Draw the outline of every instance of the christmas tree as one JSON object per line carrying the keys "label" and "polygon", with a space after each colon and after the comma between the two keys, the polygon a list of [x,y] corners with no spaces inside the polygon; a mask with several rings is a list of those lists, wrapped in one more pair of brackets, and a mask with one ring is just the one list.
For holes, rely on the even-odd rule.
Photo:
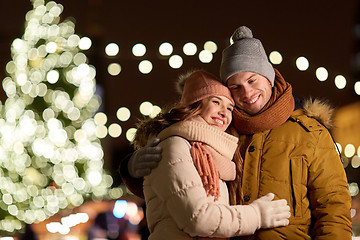
{"label": "christmas tree", "polygon": [[11,46],[11,59],[6,66],[7,76],[3,81],[3,88],[7,96],[6,101],[0,107],[0,232],[12,233],[22,229],[25,224],[40,222],[66,208],[79,206],[87,199],[104,199],[108,193],[113,181],[110,175],[106,174],[103,168],[103,152],[100,140],[96,134],[97,125],[93,118],[101,103],[101,99],[96,95],[95,68],[89,64],[86,55],[82,53],[79,45],[83,39],[74,33],[74,22],[66,20],[61,22],[60,16],[64,6],[53,1],[31,0],[34,8],[26,14],[25,31],[23,36],[14,40]]}

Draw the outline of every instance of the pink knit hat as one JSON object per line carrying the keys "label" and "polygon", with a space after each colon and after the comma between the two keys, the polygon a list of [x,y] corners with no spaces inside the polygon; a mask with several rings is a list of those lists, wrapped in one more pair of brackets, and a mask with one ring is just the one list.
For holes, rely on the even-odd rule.
{"label": "pink knit hat", "polygon": [[211,96],[223,96],[227,98],[234,104],[234,101],[232,97],[229,89],[225,86],[213,75],[203,70],[197,70],[190,74],[185,80],[181,101],[181,103],[187,106],[191,104]]}

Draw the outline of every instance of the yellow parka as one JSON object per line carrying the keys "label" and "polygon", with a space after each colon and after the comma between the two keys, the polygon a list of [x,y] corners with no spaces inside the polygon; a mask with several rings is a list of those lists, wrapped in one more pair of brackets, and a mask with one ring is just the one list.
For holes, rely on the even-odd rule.
{"label": "yellow parka", "polygon": [[334,142],[326,126],[329,122],[329,107],[321,102],[309,100],[305,104],[303,108],[295,110],[287,121],[278,127],[251,135],[240,135],[239,142],[244,162],[244,166],[242,182],[243,194],[243,204],[249,204],[254,200],[270,192],[274,193],[278,199],[286,199],[291,209],[291,214],[289,226],[279,228],[260,230],[256,232],[254,236],[235,238],[239,239],[253,239],[270,240],[287,239],[294,240],[319,239],[335,240],[339,239],[344,240],[351,239],[352,231],[350,212],[351,202],[346,175],[339,155],[336,150]]}

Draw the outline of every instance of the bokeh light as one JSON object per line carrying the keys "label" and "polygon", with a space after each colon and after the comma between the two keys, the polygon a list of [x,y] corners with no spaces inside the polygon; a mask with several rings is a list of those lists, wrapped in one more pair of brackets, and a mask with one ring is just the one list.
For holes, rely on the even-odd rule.
{"label": "bokeh light", "polygon": [[131,128],[127,130],[126,135],[126,139],[130,142],[132,142],[135,136],[136,132],[136,128]]}
{"label": "bokeh light", "polygon": [[132,51],[133,55],[138,57],[143,56],[144,56],[146,52],[146,48],[145,45],[144,45],[140,43],[136,44],[135,44],[132,49]]}
{"label": "bokeh light", "polygon": [[153,104],[147,101],[146,101],[142,103],[141,102],[139,109],[141,114],[145,115],[143,116],[148,116],[152,113],[153,109]]}
{"label": "bokeh light", "polygon": [[316,69],[316,76],[319,81],[326,81],[328,77],[328,72],[324,67],[320,67]]}
{"label": "bokeh light", "polygon": [[296,66],[300,71],[304,71],[308,69],[309,67],[309,61],[306,59],[308,58],[306,58],[302,56],[302,57],[297,58],[296,62]]}
{"label": "bokeh light", "polygon": [[107,68],[109,74],[113,76],[118,76],[116,75],[120,74],[121,70],[121,68],[120,64],[116,63],[111,63],[110,65],[109,63],[108,70]]}
{"label": "bokeh light", "polygon": [[346,79],[345,77],[341,75],[337,75],[335,78],[335,84],[338,89],[344,89],[346,85]]}
{"label": "bokeh light", "polygon": [[152,106],[152,111],[149,115],[149,117],[153,118],[157,116],[161,111],[161,108],[159,106],[155,105]]}
{"label": "bokeh light", "polygon": [[206,41],[208,42],[205,42],[204,46],[204,50],[206,50],[212,53],[215,53],[217,50],[217,44],[215,42],[211,41]]}
{"label": "bokeh light", "polygon": [[119,50],[119,46],[115,43],[109,43],[105,48],[105,53],[109,56],[116,56],[118,54]]}
{"label": "bokeh light", "polygon": [[269,56],[269,59],[271,63],[276,65],[281,64],[281,63],[283,59],[281,54],[277,51],[272,51]]}
{"label": "bokeh light", "polygon": [[[6,65],[7,76],[3,79],[3,89],[8,97],[4,103],[0,103],[0,166],[0,181],[2,218],[0,222],[0,233],[20,231],[25,225],[43,221],[64,209],[77,207],[89,199],[99,200],[110,199],[109,192],[113,182],[112,178],[104,169],[104,154],[99,138],[105,137],[107,117],[104,113],[97,112],[102,100],[95,94],[96,86],[96,71],[85,54],[79,51],[91,48],[91,40],[86,37],[80,38],[75,32],[75,25],[70,19],[60,23],[59,15],[62,11],[63,6],[52,1],[32,1],[34,8],[26,14],[25,32],[21,38],[16,38],[11,45],[11,59]],[[73,221],[71,216],[62,219],[62,223],[54,223],[59,234],[67,234],[70,230],[68,223]],[[115,137],[119,132],[118,128],[110,126],[116,130],[110,131]]]}
{"label": "bokeh light", "polygon": [[360,95],[360,81],[357,81],[354,85],[354,90],[357,95]]}
{"label": "bokeh light", "polygon": [[164,56],[169,56],[171,55],[173,51],[173,47],[170,43],[166,42],[162,43],[159,47],[159,53]]}
{"label": "bokeh light", "polygon": [[87,37],[84,37],[80,39],[79,44],[79,48],[82,50],[87,50],[91,48],[92,43],[91,39]]}
{"label": "bokeh light", "polygon": [[183,64],[183,60],[181,56],[177,55],[174,55],[169,58],[169,63],[170,67],[175,68],[173,69],[177,69],[180,68]]}
{"label": "bokeh light", "polygon": [[195,55],[197,51],[197,47],[194,43],[190,42],[186,43],[183,47],[183,51],[185,55],[191,56]]}
{"label": "bokeh light", "polygon": [[352,158],[351,163],[352,167],[355,168],[359,168],[360,164],[360,157],[356,155]]}
{"label": "bokeh light", "polygon": [[352,156],[355,154],[356,150],[354,145],[352,144],[347,144],[344,149],[344,155],[348,158],[354,157]]}
{"label": "bokeh light", "polygon": [[117,118],[121,121],[125,121],[129,120],[129,119],[131,115],[130,110],[126,107],[122,107],[118,109],[116,113]]}
{"label": "bokeh light", "polygon": [[203,63],[209,63],[211,62],[213,58],[213,54],[208,50],[202,50],[199,54],[199,60]]}
{"label": "bokeh light", "polygon": [[144,60],[140,62],[138,68],[141,73],[146,74],[150,73],[152,71],[153,67],[152,63],[148,60]]}
{"label": "bokeh light", "polygon": [[122,132],[122,129],[120,125],[116,123],[113,123],[109,126],[108,131],[110,136],[114,138],[116,138],[120,136]]}

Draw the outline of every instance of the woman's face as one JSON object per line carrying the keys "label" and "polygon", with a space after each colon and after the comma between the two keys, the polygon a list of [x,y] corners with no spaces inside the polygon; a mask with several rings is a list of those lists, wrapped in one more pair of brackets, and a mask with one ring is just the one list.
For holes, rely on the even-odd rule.
{"label": "woman's face", "polygon": [[232,118],[232,112],[234,107],[231,101],[227,98],[223,96],[212,96],[210,97],[202,100],[201,105],[200,115],[208,124],[218,128],[222,130],[223,131],[225,131],[231,122]]}

